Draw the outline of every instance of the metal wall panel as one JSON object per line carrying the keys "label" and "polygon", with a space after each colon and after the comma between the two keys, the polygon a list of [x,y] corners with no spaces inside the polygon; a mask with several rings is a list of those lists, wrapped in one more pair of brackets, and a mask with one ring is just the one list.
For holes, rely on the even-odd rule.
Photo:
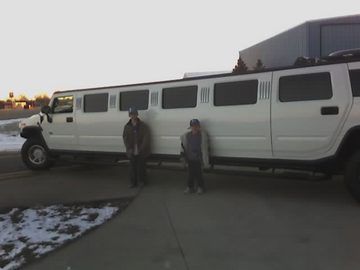
{"label": "metal wall panel", "polygon": [[253,46],[240,52],[242,58],[250,69],[254,67],[258,59],[261,59],[266,67],[283,66],[292,65],[298,56],[304,56],[308,55],[307,38],[307,25],[303,24],[280,34]]}
{"label": "metal wall panel", "polygon": [[254,66],[258,58],[268,67],[276,67],[292,65],[297,57],[301,56],[318,57],[326,55],[330,52],[337,50],[360,47],[360,15],[349,16],[316,20],[310,21],[282,33],[239,52],[243,59],[251,70]]}
{"label": "metal wall panel", "polygon": [[358,24],[341,24],[327,25],[321,26],[321,42],[320,46],[321,50],[321,56],[325,56],[334,51],[355,48],[360,48],[360,23]]}
{"label": "metal wall panel", "polygon": [[312,57],[318,57],[325,54],[322,54],[321,49],[321,31],[323,26],[330,25],[343,25],[360,24],[360,15],[354,15],[352,16],[347,16],[331,18],[316,20],[315,20],[308,22],[309,28],[309,56]]}

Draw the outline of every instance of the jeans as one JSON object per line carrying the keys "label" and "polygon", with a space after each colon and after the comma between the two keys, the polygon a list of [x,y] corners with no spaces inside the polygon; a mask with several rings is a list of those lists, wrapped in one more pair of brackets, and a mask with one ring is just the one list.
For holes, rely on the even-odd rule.
{"label": "jeans", "polygon": [[129,168],[130,179],[131,185],[135,185],[136,186],[139,182],[145,184],[146,184],[146,162],[145,158],[140,156],[141,155],[133,155],[130,159],[130,170]]}
{"label": "jeans", "polygon": [[204,188],[204,184],[202,172],[201,162],[199,161],[195,161],[189,160],[188,163],[188,187],[190,188],[194,188],[194,181],[196,178],[197,182],[197,186],[201,188]]}

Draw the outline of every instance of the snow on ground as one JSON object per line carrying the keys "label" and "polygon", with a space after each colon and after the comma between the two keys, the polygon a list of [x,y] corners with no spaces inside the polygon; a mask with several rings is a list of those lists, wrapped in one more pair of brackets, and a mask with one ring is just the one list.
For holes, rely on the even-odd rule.
{"label": "snow on ground", "polygon": [[22,146],[25,141],[25,139],[24,139],[18,135],[14,136],[4,135],[5,134],[0,134],[0,151],[15,151],[20,150]]}
{"label": "snow on ground", "polygon": [[0,151],[9,151],[20,150],[25,140],[21,136],[20,138],[19,131],[20,131],[18,127],[19,122],[24,119],[11,119],[9,120],[0,120]]}
{"label": "snow on ground", "polygon": [[22,209],[15,208],[6,213],[0,214],[0,269],[7,270],[16,269],[25,263],[27,263],[57,248],[67,242],[80,236],[89,229],[96,227],[113,217],[120,209],[119,204],[106,203],[95,207],[90,205],[86,206],[77,205],[73,206],[56,205],[45,207]]}
{"label": "snow on ground", "polygon": [[19,118],[17,119],[12,119],[4,120],[0,120],[0,126],[5,125],[11,124],[14,123],[18,123],[26,118]]}

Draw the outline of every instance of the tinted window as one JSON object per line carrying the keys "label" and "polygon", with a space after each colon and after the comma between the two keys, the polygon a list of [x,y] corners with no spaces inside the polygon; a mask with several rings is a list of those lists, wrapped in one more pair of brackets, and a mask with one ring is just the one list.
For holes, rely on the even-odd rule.
{"label": "tinted window", "polygon": [[60,97],[56,97],[53,102],[52,105],[52,112],[55,113],[72,113],[73,111],[73,96],[62,96]]}
{"label": "tinted window", "polygon": [[102,93],[100,94],[94,94],[84,95],[84,112],[106,112],[108,109],[108,93]]}
{"label": "tinted window", "polygon": [[279,98],[281,102],[303,101],[314,100],[321,100],[330,99],[332,96],[332,90],[330,73],[316,73],[314,74],[298,75],[281,77],[279,81]]}
{"label": "tinted window", "polygon": [[351,84],[353,96],[359,97],[360,95],[360,70],[352,70],[349,72],[350,76]]}
{"label": "tinted window", "polygon": [[217,106],[240,105],[251,104],[255,104],[257,101],[257,96],[258,80],[251,80],[249,81],[241,81],[235,82],[219,83],[215,84],[214,89],[214,105]]}
{"label": "tinted window", "polygon": [[196,86],[187,86],[183,87],[164,88],[162,92],[162,107],[166,109],[179,108],[187,108],[196,107],[197,101],[197,93],[198,87]]}
{"label": "tinted window", "polygon": [[148,109],[149,91],[150,90],[140,90],[136,91],[131,91],[121,92],[120,95],[120,110],[123,111],[127,111],[130,107],[134,107],[138,110],[144,110]]}

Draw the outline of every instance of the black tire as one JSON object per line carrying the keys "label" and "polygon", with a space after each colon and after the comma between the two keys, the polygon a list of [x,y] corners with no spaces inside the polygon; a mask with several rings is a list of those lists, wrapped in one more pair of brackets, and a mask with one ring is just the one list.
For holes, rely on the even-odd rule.
{"label": "black tire", "polygon": [[21,151],[22,159],[25,164],[29,169],[34,170],[44,170],[49,168],[54,164],[54,160],[50,157],[47,147],[42,143],[40,139],[34,138],[30,138],[25,141],[25,142],[22,147]]}
{"label": "black tire", "polygon": [[359,202],[360,202],[360,152],[357,152],[349,159],[346,167],[345,176],[345,182],[347,186],[348,189],[354,198]]}

